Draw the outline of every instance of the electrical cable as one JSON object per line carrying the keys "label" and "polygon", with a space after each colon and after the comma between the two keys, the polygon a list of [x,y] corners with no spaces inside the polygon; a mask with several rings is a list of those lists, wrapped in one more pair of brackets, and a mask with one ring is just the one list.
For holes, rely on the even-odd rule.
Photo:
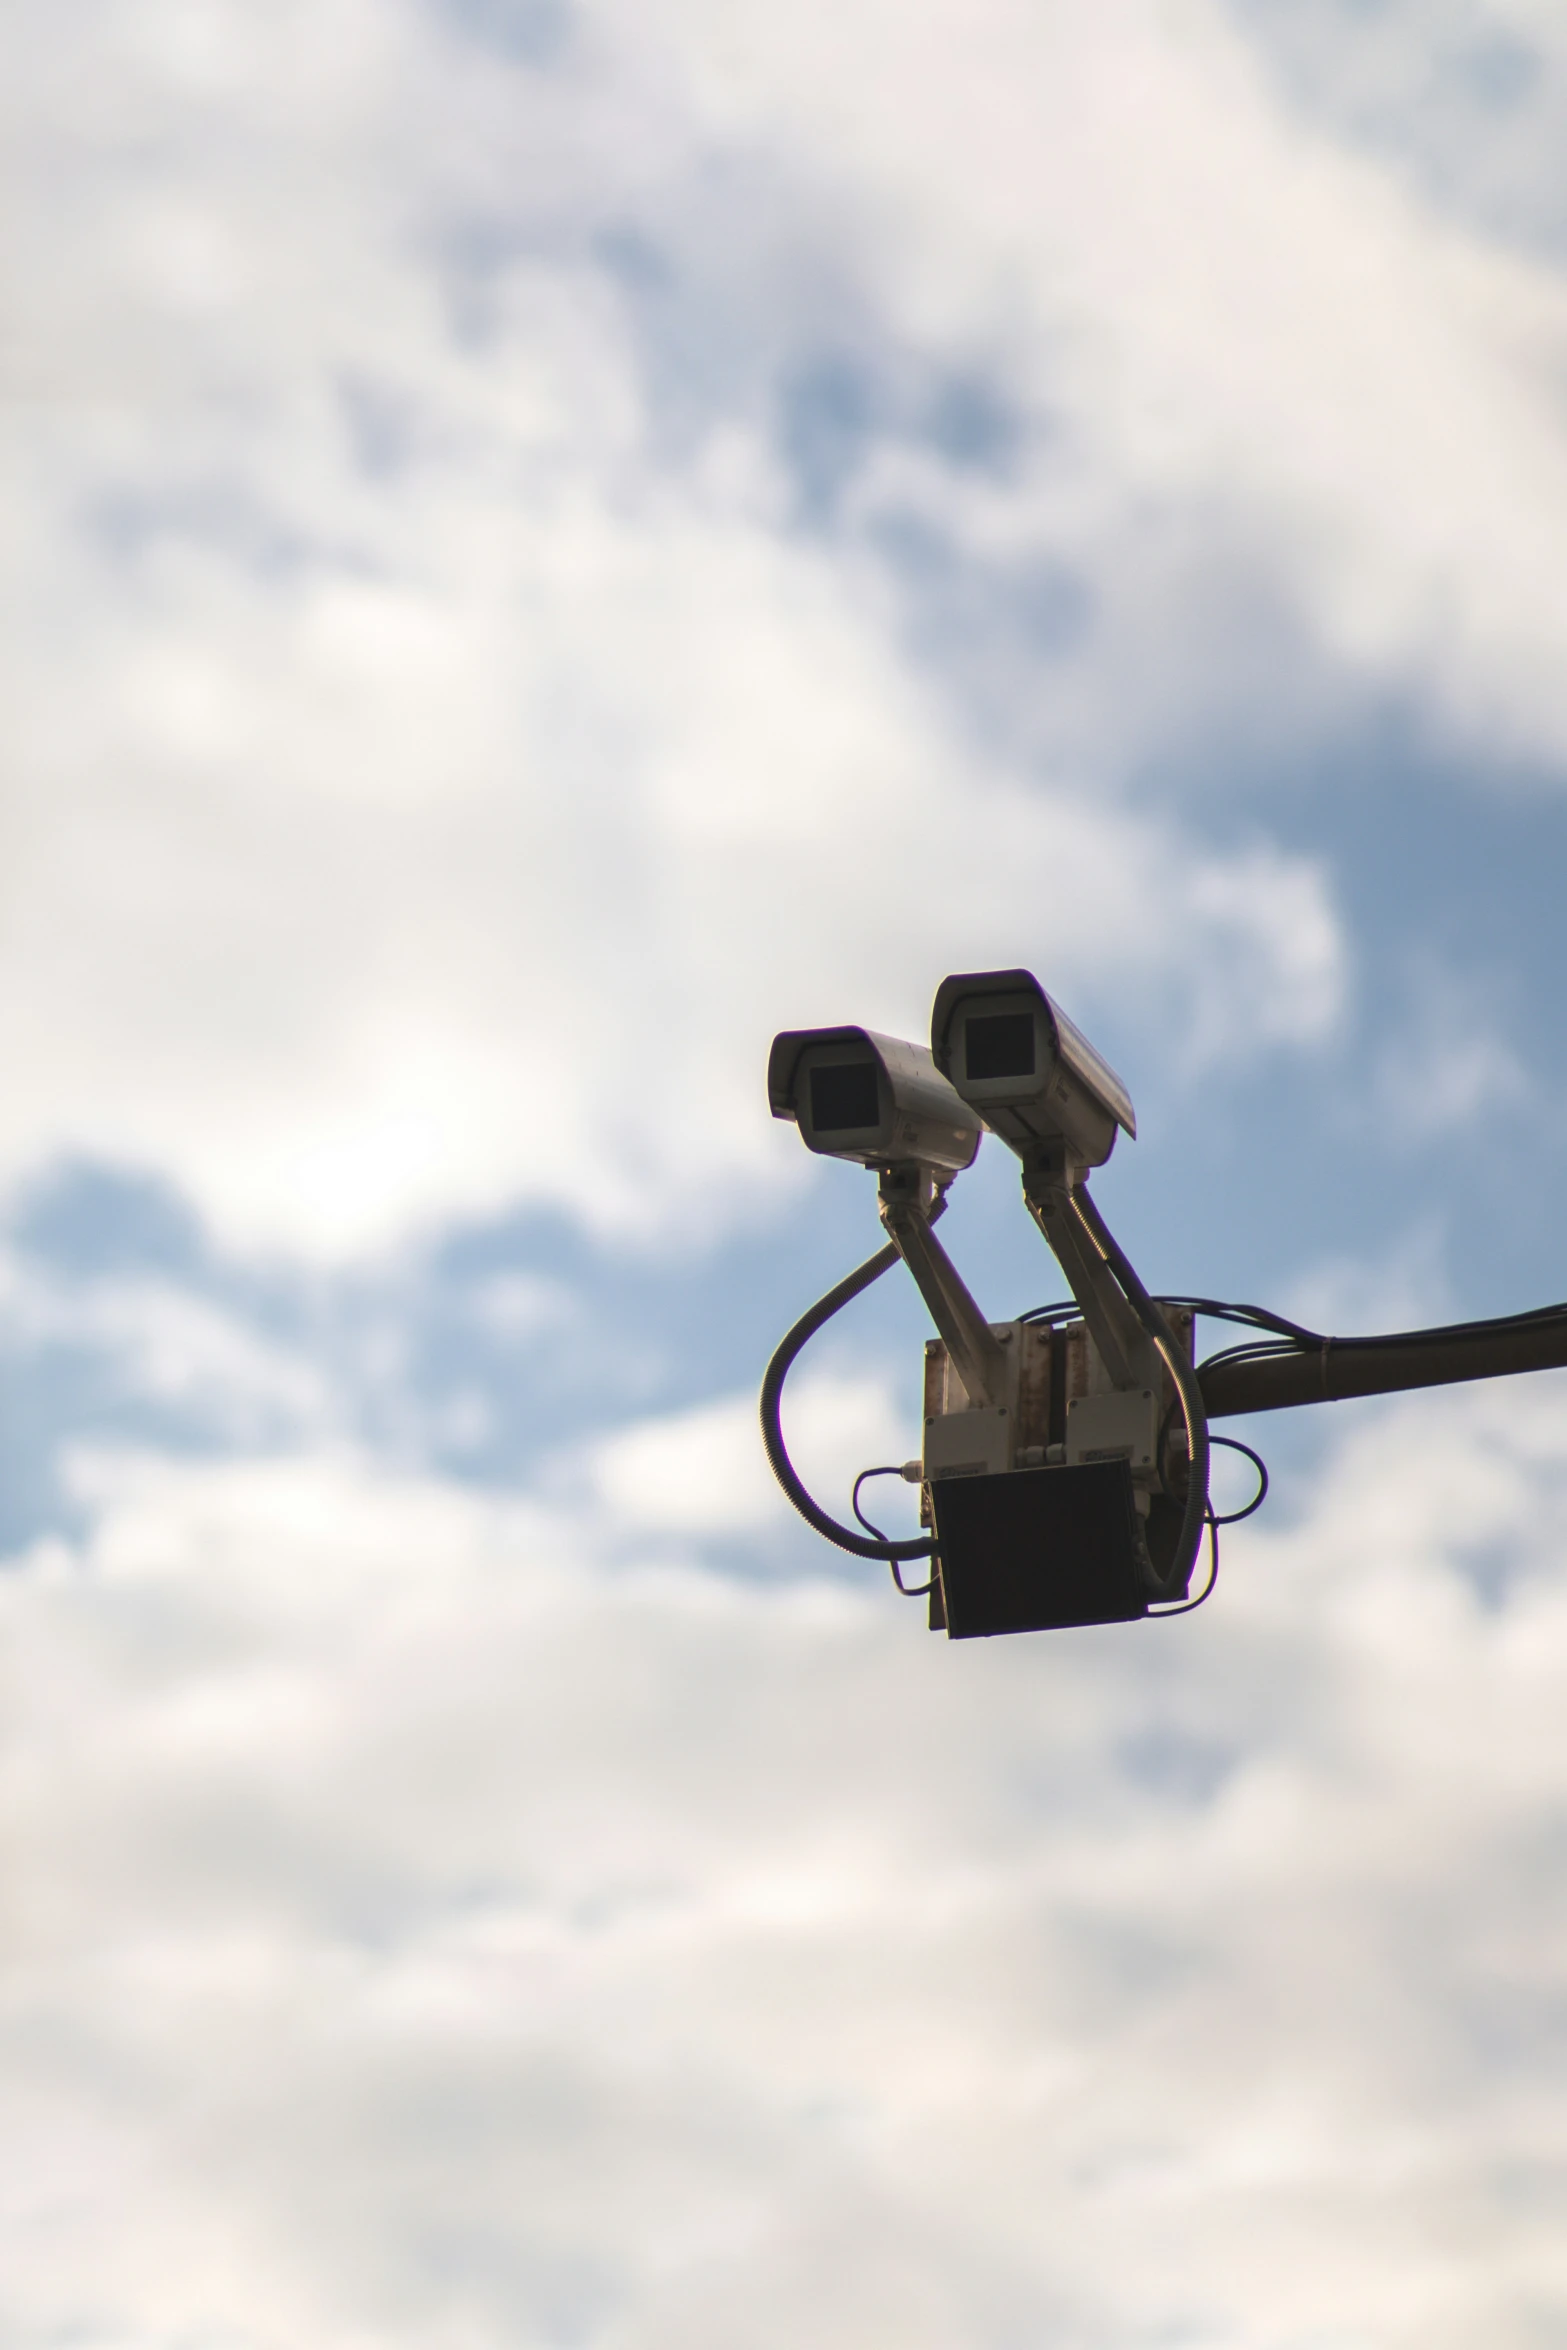
{"label": "electrical cable", "polygon": [[[1088,1240],[1108,1264],[1138,1320],[1161,1356],[1176,1388],[1187,1433],[1188,1459],[1187,1488],[1174,1557],[1160,1585],[1160,1595],[1185,1591],[1198,1556],[1208,1514],[1209,1439],[1206,1412],[1196,1374],[1169,1327],[1084,1186],[1078,1184],[1068,1195],[1069,1204]],[[1217,1547],[1215,1538],[1213,1567],[1209,1590],[1217,1576]]]}
{"label": "electrical cable", "polygon": [[1329,1343],[1336,1349],[1391,1345],[1475,1334],[1502,1334],[1515,1329],[1567,1322],[1567,1303],[1555,1303],[1510,1315],[1483,1317],[1477,1320],[1413,1330],[1311,1340],[1312,1344]]}
{"label": "electrical cable", "polygon": [[1201,1589],[1196,1595],[1175,1605],[1149,1609],[1150,1616],[1159,1621],[1193,1611],[1203,1605],[1211,1596],[1218,1580],[1219,1564],[1218,1526],[1225,1522],[1209,1511],[1204,1514],[1209,1541],[1210,1562],[1208,1576]]}
{"label": "electrical cable", "polygon": [[[873,1477],[888,1476],[904,1477],[901,1463],[864,1469],[855,1479],[852,1495],[852,1508],[856,1520],[869,1534],[884,1542],[888,1539],[881,1529],[868,1520],[861,1508],[859,1498],[862,1485]],[[888,1558],[888,1565],[898,1591],[905,1597],[925,1596],[934,1588],[934,1578],[919,1586],[908,1586],[903,1581],[896,1558]]]}
{"label": "electrical cable", "polygon": [[[1261,1318],[1230,1309],[1218,1317],[1234,1321],[1253,1320],[1258,1330],[1275,1330],[1280,1334],[1273,1338],[1258,1337],[1221,1350],[1203,1360],[1198,1375],[1218,1365],[1282,1360],[1318,1352],[1341,1357],[1405,1346],[1441,1345],[1445,1341],[1493,1338],[1532,1330],[1567,1329],[1567,1304],[1552,1304],[1511,1315],[1484,1317],[1471,1321],[1405,1331],[1338,1337],[1309,1332],[1283,1323],[1282,1317]],[[1199,1307],[1203,1312],[1214,1313],[1211,1301]]]}
{"label": "electrical cable", "polygon": [[[1224,1445],[1225,1452],[1243,1452],[1257,1474],[1257,1491],[1243,1509],[1218,1510],[1208,1506],[1208,1580],[1194,1598],[1183,1600],[1178,1607],[1149,1607],[1149,1614],[1165,1618],[1170,1614],[1189,1614],[1212,1597],[1212,1587],[1219,1582],[1219,1526],[1236,1525],[1262,1507],[1269,1494],[1269,1466],[1260,1452],[1254,1452],[1236,1436],[1213,1436],[1210,1432],[1209,1445]],[[1161,1304],[1171,1304],[1176,1300],[1161,1300]]]}
{"label": "electrical cable", "polygon": [[1204,1604],[1212,1594],[1217,1582],[1219,1569],[1219,1545],[1218,1530],[1222,1526],[1241,1522],[1260,1508],[1269,1491],[1269,1477],[1265,1462],[1253,1448],[1239,1440],[1210,1433],[1209,1443],[1240,1452],[1252,1462],[1259,1475],[1259,1489],[1244,1509],[1227,1513],[1215,1513],[1210,1505],[1206,1512],[1210,1557],[1209,1573],[1201,1590],[1193,1597],[1177,1605],[1149,1610],[1151,1614],[1161,1618],[1190,1612]]}
{"label": "electrical cable", "polygon": [[[1227,1321],[1279,1336],[1293,1342],[1289,1351],[1317,1348],[1324,1343],[1324,1336],[1260,1307],[1190,1296],[1160,1295],[1152,1301],[1162,1309],[1186,1310],[1206,1318]],[[1025,1323],[1041,1323],[1053,1326],[1082,1319],[1082,1309],[1078,1301],[1070,1299],[1033,1309],[1018,1318]]]}
{"label": "electrical cable", "polygon": [[[1161,1295],[1154,1301],[1157,1305],[1235,1324],[1258,1334],[1206,1357],[1198,1367],[1199,1375],[1215,1365],[1245,1361],[1280,1360],[1329,1348],[1335,1356],[1391,1347],[1473,1338],[1479,1339],[1556,1326],[1567,1329],[1567,1302],[1528,1309],[1512,1315],[1483,1317],[1477,1320],[1404,1331],[1340,1337],[1315,1331],[1261,1307],[1192,1296]],[[1020,1320],[1055,1327],[1081,1319],[1081,1307],[1072,1299],[1030,1310]]]}
{"label": "electrical cable", "polygon": [[801,1317],[784,1336],[768,1365],[760,1396],[761,1429],[768,1460],[783,1491],[799,1514],[825,1539],[856,1556],[892,1563],[900,1560],[932,1557],[936,1551],[933,1538],[871,1542],[829,1516],[815,1501],[796,1474],[786,1448],[781,1425],[781,1401],[785,1379],[798,1354],[823,1325],[899,1261],[899,1250],[890,1242],[841,1281]]}
{"label": "electrical cable", "polygon": [[1258,1490],[1249,1503],[1241,1510],[1220,1514],[1209,1513],[1215,1526],[1239,1523],[1254,1514],[1266,1500],[1269,1489],[1269,1473],[1261,1456],[1249,1445],[1239,1440],[1210,1433],[1209,1443],[1242,1453],[1257,1470],[1259,1479]]}
{"label": "electrical cable", "polygon": [[1200,1297],[1184,1296],[1160,1297],[1160,1305],[1187,1310],[1197,1315],[1253,1326],[1308,1348],[1323,1344],[1323,1335],[1270,1310],[1250,1304],[1237,1304]]}

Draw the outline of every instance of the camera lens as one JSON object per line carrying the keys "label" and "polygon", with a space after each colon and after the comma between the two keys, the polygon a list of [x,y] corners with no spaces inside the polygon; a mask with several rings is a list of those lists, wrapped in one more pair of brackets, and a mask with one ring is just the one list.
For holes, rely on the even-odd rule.
{"label": "camera lens", "polygon": [[965,1069],[969,1081],[1032,1076],[1035,1072],[1035,1019],[1032,1012],[1025,1012],[968,1017],[965,1022]]}
{"label": "camera lens", "polygon": [[876,1063],[867,1062],[813,1067],[809,1076],[812,1125],[818,1134],[873,1128],[881,1123]]}

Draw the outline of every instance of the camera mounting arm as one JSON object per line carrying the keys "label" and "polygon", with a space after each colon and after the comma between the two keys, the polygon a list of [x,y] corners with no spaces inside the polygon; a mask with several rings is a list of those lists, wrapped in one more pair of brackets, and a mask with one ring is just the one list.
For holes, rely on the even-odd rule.
{"label": "camera mounting arm", "polygon": [[911,1274],[971,1402],[975,1407],[1004,1407],[1008,1391],[1008,1367],[1005,1352],[930,1226],[945,1206],[944,1192],[936,1187],[930,1168],[906,1162],[880,1170],[879,1211],[882,1224]]}
{"label": "camera mounting arm", "polygon": [[1059,1153],[1039,1153],[1024,1161],[1023,1192],[1028,1210],[1057,1259],[1115,1389],[1130,1390],[1158,1384],[1159,1353],[1120,1286],[1084,1214],[1078,1194],[1084,1171],[1065,1163]]}

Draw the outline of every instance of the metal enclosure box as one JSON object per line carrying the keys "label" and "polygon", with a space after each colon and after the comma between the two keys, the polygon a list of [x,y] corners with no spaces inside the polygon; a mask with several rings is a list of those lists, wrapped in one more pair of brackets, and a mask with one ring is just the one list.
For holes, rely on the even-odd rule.
{"label": "metal enclosure box", "polygon": [[1006,1471],[1012,1466],[1014,1411],[1005,1407],[957,1411],[934,1418],[926,1428],[923,1452],[923,1469],[927,1484]]}
{"label": "metal enclosure box", "polygon": [[[989,1325],[1011,1359],[1004,1459],[994,1431],[980,1441],[976,1414],[939,1338],[925,1342],[923,1424],[926,1503],[921,1522],[931,1524],[928,1503],[931,1486],[949,1477],[1113,1455],[1127,1457],[1140,1480],[1156,1478],[1158,1433],[1167,1417],[1180,1424],[1176,1390],[1166,1371],[1152,1395],[1140,1389],[1125,1397],[1115,1390],[1082,1321],[1058,1325],[1021,1321]],[[1165,1309],[1176,1342],[1190,1356],[1193,1318],[1188,1310]]]}
{"label": "metal enclosure box", "polygon": [[1155,1470],[1163,1397],[1154,1389],[1134,1390],[1075,1396],[1068,1398],[1065,1449],[1066,1464],[1077,1465],[1124,1457],[1134,1472]]}
{"label": "metal enclosure box", "polygon": [[[1146,1614],[1150,1558],[1161,1569],[1181,1512],[1164,1494],[1159,1453],[1166,1422],[1183,1434],[1174,1384],[1166,1371],[1155,1389],[1116,1390],[1083,1322],[1050,1325],[1027,1321],[991,1325],[1008,1358],[1006,1406],[974,1410],[939,1338],[925,1349],[922,1522],[936,1533],[939,1549],[930,1598],[930,1626],[955,1638],[1129,1620]],[[1194,1319],[1188,1310],[1166,1309],[1174,1337],[1189,1356]]]}

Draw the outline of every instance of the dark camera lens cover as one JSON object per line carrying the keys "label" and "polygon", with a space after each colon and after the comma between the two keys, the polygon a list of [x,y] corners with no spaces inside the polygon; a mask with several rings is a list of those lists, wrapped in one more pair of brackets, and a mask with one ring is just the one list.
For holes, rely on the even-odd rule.
{"label": "dark camera lens cover", "polygon": [[969,1081],[1030,1076],[1036,1071],[1035,1018],[1031,1011],[1001,1014],[971,1015],[965,1020],[965,1069]]}
{"label": "dark camera lens cover", "polygon": [[811,1123],[820,1134],[874,1128],[880,1123],[880,1103],[876,1063],[870,1061],[812,1067],[809,1074]]}

